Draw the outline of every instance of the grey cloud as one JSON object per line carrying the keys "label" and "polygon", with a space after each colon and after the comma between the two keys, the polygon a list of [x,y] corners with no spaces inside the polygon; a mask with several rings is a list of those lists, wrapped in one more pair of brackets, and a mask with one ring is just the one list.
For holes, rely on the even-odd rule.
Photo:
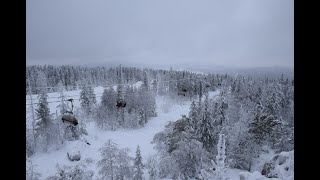
{"label": "grey cloud", "polygon": [[103,62],[119,60],[141,63],[148,61],[148,63],[185,63],[208,63],[243,67],[262,66],[293,66],[293,0],[227,0],[223,1],[207,0],[198,1],[192,0],[99,0],[90,1],[86,0],[27,0],[26,29],[27,37],[27,63],[51,64]]}

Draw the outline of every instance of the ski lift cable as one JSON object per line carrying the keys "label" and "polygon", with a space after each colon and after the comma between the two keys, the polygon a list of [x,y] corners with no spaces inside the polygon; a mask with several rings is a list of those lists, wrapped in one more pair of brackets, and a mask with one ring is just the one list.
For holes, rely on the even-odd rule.
{"label": "ski lift cable", "polygon": [[[62,97],[66,98],[73,97],[78,97],[82,95],[65,95],[67,96],[62,96],[48,97],[47,99],[62,98]],[[139,92],[137,91],[133,92],[124,92],[121,94],[133,94]],[[154,88],[146,91],[150,91],[158,89],[163,89],[161,88]],[[108,95],[116,95],[119,93],[108,93]],[[101,95],[104,93],[96,93],[98,94],[94,94],[97,95]],[[59,100],[60,102],[62,101],[60,100]],[[29,100],[31,99],[26,99]],[[163,88],[165,88],[164,86]],[[56,102],[55,100],[54,102]]]}
{"label": "ski lift cable", "polygon": [[[137,93],[140,91],[137,91],[133,92],[124,92],[121,94],[132,94]],[[155,88],[147,90],[145,91],[153,91],[157,89],[164,89],[167,87],[164,87],[160,88]],[[49,101],[48,103],[62,102],[60,101],[62,100],[57,100],[59,101]],[[40,103],[30,103],[28,104],[25,105],[31,105],[38,104]],[[94,97],[99,98],[103,96],[87,96],[90,97]],[[109,93],[111,94],[107,94],[110,95],[117,95],[117,93]],[[73,95],[75,96],[71,96],[74,97],[79,97],[82,95]],[[72,99],[75,100],[81,100],[81,98],[77,99]],[[65,96],[68,97],[70,96]],[[49,99],[51,98],[46,98]],[[68,100],[63,100],[66,101]]]}
{"label": "ski lift cable", "polygon": [[[61,98],[63,97],[66,98],[73,97],[77,97],[81,95],[66,95],[64,96],[58,96],[48,97],[47,99]],[[101,95],[104,93],[96,93],[96,95]],[[31,99],[27,99],[25,100],[29,100]]]}
{"label": "ski lift cable", "polygon": [[[121,94],[132,94],[137,93],[140,91],[137,91],[133,92],[124,92]],[[155,88],[147,90],[148,91],[152,91],[158,89],[163,89],[167,87],[163,87],[161,88]],[[58,101],[51,101],[47,103],[61,102],[61,100],[56,100]],[[107,95],[116,95],[119,93],[110,93]],[[98,98],[103,96],[87,96],[90,97],[94,97]],[[82,95],[74,95],[71,97],[79,97]],[[70,97],[72,96],[63,96],[66,98]],[[77,99],[72,99],[75,100],[80,100],[81,98]],[[101,95],[104,93],[98,93]],[[38,103],[32,103],[35,104],[40,104]],[[46,99],[50,99],[52,98],[48,98]],[[28,104],[26,105],[30,105],[32,104]],[[63,100],[66,101],[68,100]]]}
{"label": "ski lift cable", "polygon": [[[175,80],[167,81],[160,81],[163,82],[170,82],[181,81],[191,79],[196,79],[194,78],[188,78],[184,79]],[[160,87],[156,88],[154,88],[146,91],[152,91],[158,89],[164,89],[168,87],[164,85],[165,86],[158,88]],[[133,92],[122,92],[122,94],[133,94],[139,92],[137,91]],[[63,96],[67,98],[68,97],[78,97],[81,95],[66,95],[68,96]],[[61,96],[56,96],[54,97],[48,97],[47,99],[61,98]],[[117,93],[109,93],[111,94],[107,94],[110,95],[117,95]],[[95,95],[101,95],[104,93],[98,93]],[[54,102],[61,102],[61,100],[57,101],[51,101]],[[205,81],[201,80],[199,81],[203,81],[203,82]],[[32,104],[27,104],[30,105]],[[29,100],[28,98],[27,100]],[[49,101],[48,103],[50,103]]]}
{"label": "ski lift cable", "polygon": [[[93,87],[104,86],[102,87],[110,86],[123,85],[127,85],[129,84],[125,84],[121,83],[122,84],[112,84],[96,85],[90,85],[74,86],[66,86],[69,88],[76,87],[74,88],[79,87]],[[45,86],[47,87],[33,87],[36,89],[46,89],[44,88],[51,89],[57,89],[62,87]],[[169,82],[173,81],[173,82],[177,81],[181,81],[191,79],[198,79],[195,77],[193,78],[188,78],[175,80],[161,81],[162,82]],[[135,84],[131,84],[129,85],[133,85]]]}
{"label": "ski lift cable", "polygon": [[[171,82],[182,81],[192,79],[197,79],[195,78],[186,78],[184,79],[173,80],[165,81],[161,81],[161,83],[167,82]],[[47,99],[54,98],[61,98],[61,96],[58,96],[54,97],[50,97]],[[127,84],[113,84],[116,85],[129,85]],[[52,88],[50,87],[39,87],[42,88]],[[75,97],[79,95],[75,95],[73,96],[68,96],[71,97]],[[92,86],[86,86],[87,87],[94,87]],[[105,85],[101,85],[99,86],[103,86]],[[84,86],[82,86],[82,87],[86,87]],[[79,87],[80,87],[80,86],[76,86]],[[97,87],[96,85],[95,87]]]}

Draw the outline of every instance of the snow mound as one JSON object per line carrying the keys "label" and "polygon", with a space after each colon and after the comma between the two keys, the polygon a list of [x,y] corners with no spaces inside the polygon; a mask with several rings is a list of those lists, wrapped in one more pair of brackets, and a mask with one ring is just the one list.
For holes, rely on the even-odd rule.
{"label": "snow mound", "polygon": [[274,155],[272,159],[264,164],[263,171],[262,169],[262,174],[266,176],[267,177],[271,177],[280,178],[286,180],[293,180],[294,174],[294,163],[293,165],[294,159],[294,151],[289,151],[291,152],[281,152],[280,154]]}
{"label": "snow mound", "polygon": [[68,157],[69,160],[72,161],[78,161],[82,158],[81,157],[80,151],[72,151],[69,153],[67,153]]}
{"label": "snow mound", "polygon": [[259,156],[259,157],[255,159],[252,163],[251,172],[257,171],[262,172],[264,166],[266,162],[267,162],[275,156],[276,154],[271,148],[267,146],[263,146],[262,148],[262,152]]}

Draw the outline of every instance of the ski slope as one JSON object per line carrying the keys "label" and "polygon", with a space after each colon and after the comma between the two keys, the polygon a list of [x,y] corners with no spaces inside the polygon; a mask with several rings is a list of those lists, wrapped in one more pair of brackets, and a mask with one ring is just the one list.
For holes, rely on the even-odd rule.
{"label": "ski slope", "polygon": [[[110,139],[118,144],[119,148],[128,148],[130,156],[135,157],[135,151],[138,144],[140,147],[143,163],[145,163],[148,157],[155,154],[154,146],[151,142],[155,134],[163,130],[166,124],[170,121],[175,121],[182,117],[180,115],[188,115],[191,101],[184,98],[179,98],[174,100],[164,96],[157,96],[156,99],[158,116],[151,118],[147,124],[142,128],[129,130],[127,129],[119,129],[115,131],[111,131],[101,130],[95,126],[95,122],[91,119],[83,119],[84,123],[86,124],[87,136],[82,136],[80,140],[74,141],[67,141],[58,149],[51,149],[45,153],[36,153],[29,158],[34,166],[34,171],[41,174],[41,180],[57,173],[57,167],[70,166],[74,166],[84,161],[89,158],[93,161],[87,165],[87,170],[92,170],[94,174],[93,180],[99,177],[96,164],[101,158],[99,149]],[[239,174],[242,172],[247,173],[248,178],[253,180],[260,179],[262,180],[266,178],[258,174],[251,173],[237,169],[228,169],[226,171],[226,177],[230,180],[239,180]],[[81,160],[72,162],[67,158],[67,154],[74,151],[80,151],[81,155]],[[77,99],[79,98],[80,89],[76,91],[69,91],[65,92],[65,95]],[[97,101],[99,102],[104,88],[102,87],[95,87],[94,91],[97,97]],[[49,104],[50,110],[51,112],[55,112],[60,102],[54,102]],[[218,97],[220,91],[218,90],[213,92],[209,92],[209,97],[214,99]],[[30,106],[27,105],[27,124],[31,124],[30,112]],[[51,97],[58,97],[60,93],[48,93],[49,101],[55,101],[49,98]],[[75,108],[80,108],[80,101],[74,101]],[[34,103],[37,102],[37,96],[33,95]],[[86,144],[85,140],[90,143],[90,145]],[[144,173],[147,177],[147,172]]]}
{"label": "ski slope", "polygon": [[[148,123],[142,128],[129,130],[125,129],[121,129],[114,131],[109,131],[101,130],[95,126],[94,120],[84,120],[88,132],[88,136],[83,136],[81,140],[73,141],[67,141],[59,150],[52,149],[45,153],[37,153],[30,157],[30,159],[35,167],[35,171],[41,173],[43,178],[53,175],[57,172],[57,164],[61,167],[64,165],[73,166],[79,163],[84,159],[89,158],[93,160],[88,169],[93,170],[96,176],[98,173],[96,166],[96,162],[101,158],[99,149],[110,139],[118,144],[119,148],[129,148],[129,153],[133,158],[138,144],[141,150],[143,161],[145,162],[148,156],[155,154],[156,152],[153,148],[154,146],[151,142],[155,134],[163,130],[165,125],[170,121],[175,121],[182,117],[180,115],[188,115],[191,102],[190,100],[173,100],[168,97],[158,96],[156,98],[158,116],[150,119]],[[67,153],[72,151],[80,151],[81,155],[81,160],[72,162],[67,158]],[[94,90],[97,96],[97,99],[99,103],[99,96],[103,91],[103,87],[96,87]],[[50,110],[51,112],[55,112],[59,102],[54,102],[49,104]],[[71,97],[79,94],[80,90],[75,91],[69,91],[64,94]],[[53,101],[49,97],[58,97],[60,93],[48,93],[49,98],[48,102]],[[209,92],[210,97],[214,97],[218,95],[220,91]],[[79,101],[74,101],[75,108],[80,107]],[[27,105],[27,117],[30,116],[30,109]],[[84,138],[91,144],[89,145],[84,142]],[[36,95],[32,98],[36,99]]]}

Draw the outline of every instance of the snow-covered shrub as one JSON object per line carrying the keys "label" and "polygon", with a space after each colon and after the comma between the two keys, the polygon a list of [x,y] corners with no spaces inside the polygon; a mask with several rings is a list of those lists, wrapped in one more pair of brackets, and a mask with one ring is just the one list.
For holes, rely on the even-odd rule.
{"label": "snow-covered shrub", "polygon": [[92,180],[93,178],[94,172],[90,170],[87,170],[87,165],[93,162],[92,159],[84,159],[83,161],[75,166],[63,166],[61,169],[58,164],[57,167],[58,170],[57,172],[54,176],[50,176],[45,179],[48,180]]}

